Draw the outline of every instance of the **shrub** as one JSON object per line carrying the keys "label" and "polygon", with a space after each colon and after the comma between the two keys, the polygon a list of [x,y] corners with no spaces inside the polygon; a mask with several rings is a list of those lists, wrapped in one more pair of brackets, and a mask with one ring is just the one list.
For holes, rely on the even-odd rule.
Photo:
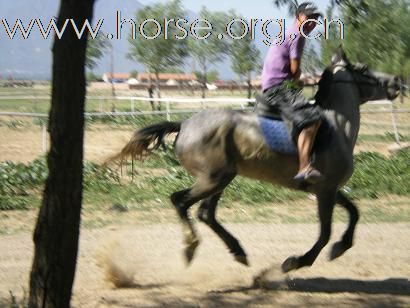
{"label": "shrub", "polygon": [[[104,166],[88,162],[84,163],[84,190],[93,196],[89,199],[96,198],[99,194],[105,200],[105,194],[110,193],[112,199],[120,198],[122,203],[126,203],[132,200],[153,200],[157,198],[167,199],[171,193],[192,186],[194,180],[178,163],[172,150],[158,151],[157,156],[153,157],[141,165],[146,168],[166,168],[169,172],[163,176],[143,175],[142,180],[123,186],[119,189],[120,179],[118,173]],[[361,153],[355,156],[355,172],[347,185],[351,188],[349,194],[356,198],[377,198],[384,194],[410,195],[410,150],[404,150],[388,158],[377,153],[369,152]],[[30,209],[31,196],[42,187],[47,177],[47,167],[45,158],[40,158],[28,164],[16,163],[8,161],[0,164],[0,210],[23,209]],[[303,193],[293,191],[266,183],[238,177],[229,185],[224,194],[223,203],[239,201],[249,205],[266,202],[284,202],[304,197]],[[113,204],[119,200],[110,200]]]}
{"label": "shrub", "polygon": [[403,150],[388,158],[387,158],[377,153],[371,152],[364,152],[355,156],[355,171],[348,185],[352,190],[352,195],[357,198],[377,198],[383,194],[410,195],[410,150]]}

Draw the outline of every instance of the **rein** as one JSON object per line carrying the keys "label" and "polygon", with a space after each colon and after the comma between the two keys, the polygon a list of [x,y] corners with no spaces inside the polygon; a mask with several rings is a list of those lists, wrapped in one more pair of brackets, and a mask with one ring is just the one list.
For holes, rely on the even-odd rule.
{"label": "rein", "polygon": [[[361,98],[364,97],[363,92],[361,86],[365,85],[370,86],[375,86],[379,85],[383,88],[388,98],[388,89],[394,88],[394,85],[389,85],[387,81],[385,82],[380,81],[377,77],[372,75],[366,74],[364,68],[360,69],[355,67],[350,64],[344,65],[337,64],[326,70],[323,76],[324,78],[317,83],[313,84],[316,86],[319,86],[319,90],[316,94],[315,98],[319,103],[321,105],[320,101],[326,101],[329,95],[329,89],[331,84],[337,84],[335,83],[344,84],[355,84],[357,87]],[[347,70],[351,73],[353,81],[349,80],[339,80],[333,78],[334,74],[329,70],[331,69],[333,70],[338,67],[341,67]],[[372,81],[359,81],[356,74],[359,74],[366,78],[370,79]],[[326,80],[326,78],[331,78],[331,80]],[[326,77],[325,74],[330,74]],[[324,87],[327,90],[323,90]]]}

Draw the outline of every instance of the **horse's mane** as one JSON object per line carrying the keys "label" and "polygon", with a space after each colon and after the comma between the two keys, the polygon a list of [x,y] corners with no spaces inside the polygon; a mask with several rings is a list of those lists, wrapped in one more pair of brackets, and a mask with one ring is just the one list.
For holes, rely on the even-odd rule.
{"label": "horse's mane", "polygon": [[331,70],[331,68],[326,68],[322,74],[318,84],[318,90],[316,94],[315,93],[315,98],[316,104],[324,108],[326,100],[328,98],[332,82],[333,82],[333,76],[334,76]]}

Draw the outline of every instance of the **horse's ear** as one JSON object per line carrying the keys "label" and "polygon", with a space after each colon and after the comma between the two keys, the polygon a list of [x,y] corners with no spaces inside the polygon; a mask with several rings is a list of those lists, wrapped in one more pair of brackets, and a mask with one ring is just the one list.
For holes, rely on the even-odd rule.
{"label": "horse's ear", "polygon": [[349,62],[346,55],[342,45],[339,45],[332,57],[331,64],[334,65],[339,64],[342,62],[346,63],[347,64]]}

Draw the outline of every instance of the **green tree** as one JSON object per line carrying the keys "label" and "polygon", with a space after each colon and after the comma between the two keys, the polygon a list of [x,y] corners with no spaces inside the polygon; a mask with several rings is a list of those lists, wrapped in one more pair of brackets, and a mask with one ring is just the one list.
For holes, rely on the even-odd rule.
{"label": "green tree", "polygon": [[137,78],[138,76],[138,71],[136,70],[132,70],[130,73],[130,78]]}
{"label": "green tree", "polygon": [[[248,99],[252,98],[252,73],[257,71],[261,69],[261,63],[262,63],[260,51],[257,47],[252,39],[248,35],[240,39],[235,39],[231,41],[230,51],[231,65],[232,70],[238,75],[240,79],[245,78],[247,83],[248,93]],[[238,38],[243,35],[243,27],[240,23],[236,23],[232,30],[233,34]],[[236,18],[244,19],[240,17],[236,17]]]}
{"label": "green tree", "polygon": [[279,7],[286,6],[288,10],[288,12],[291,16],[295,16],[296,14],[297,7],[299,6],[299,1],[297,0],[274,0],[273,2],[276,7]]}
{"label": "green tree", "polygon": [[174,67],[169,69],[168,68],[167,73],[169,73],[184,74],[185,73],[183,69],[180,67]]}
{"label": "green tree", "polygon": [[359,0],[351,1],[340,1],[340,7],[341,13],[346,24],[346,31],[347,35],[345,43],[345,48],[352,60],[369,64],[372,68],[404,77],[410,75],[410,35],[408,30],[408,26],[410,22],[410,3],[406,0],[392,0],[388,1],[380,0]]}
{"label": "green tree", "polygon": [[93,82],[102,80],[102,78],[98,75],[92,72],[87,72],[86,77],[87,82]]}
{"label": "green tree", "polygon": [[302,68],[302,72],[304,72],[312,74],[316,74],[321,67],[321,59],[318,53],[317,49],[313,43],[309,41],[307,41],[301,64]]}
{"label": "green tree", "polygon": [[[329,34],[328,40],[322,37],[320,41],[321,54],[320,61],[322,67],[327,67],[331,62],[331,58],[338,46],[344,42],[340,37],[340,31],[338,23],[332,23],[329,28]],[[330,3],[326,11],[325,17],[330,20],[332,20],[334,15],[335,8],[336,8],[334,3]]]}
{"label": "green tree", "polygon": [[206,80],[202,72],[198,71],[195,71],[194,73],[199,81],[199,82],[203,83],[204,81],[205,80],[210,83],[213,83],[219,79],[219,72],[216,70],[211,70],[207,72]]}
{"label": "green tree", "polygon": [[345,45],[350,57],[354,60],[364,62],[373,68],[379,70],[401,76],[403,80],[410,80],[410,33],[407,28],[410,23],[410,4],[408,0],[392,0],[388,1],[376,0],[361,0],[351,1],[344,0],[339,3],[343,17],[346,21],[347,25],[346,29],[348,36],[346,40]]}
{"label": "green tree", "polygon": [[[205,99],[208,80],[207,79],[209,70],[211,65],[214,65],[223,60],[226,55],[229,51],[229,40],[217,35],[225,33],[225,28],[229,19],[227,14],[222,12],[210,12],[204,6],[200,12],[200,19],[206,19],[212,26],[212,34],[205,39],[199,39],[189,36],[188,43],[190,55],[197,63],[202,77],[201,81],[202,83],[202,97]],[[205,37],[210,30],[198,30],[196,33],[198,37]],[[202,23],[197,26],[207,26]]]}
{"label": "green tree", "polygon": [[[181,36],[180,30],[175,25],[175,23],[169,23],[168,30],[168,38],[165,38],[163,33],[154,39],[149,39],[142,37],[136,39],[129,37],[130,48],[129,57],[143,64],[148,72],[155,74],[155,83],[158,97],[161,97],[160,93],[159,74],[182,64],[184,59],[187,55],[187,40],[183,39],[175,39],[175,35]],[[168,18],[181,18],[186,15],[180,0],[172,0],[165,3],[155,3],[151,6],[147,6],[137,12],[136,19],[139,23],[136,27],[140,27],[142,23],[149,19],[153,19],[159,21],[164,19],[164,16]],[[158,26],[153,22],[149,22],[144,25],[144,33],[149,38],[153,38],[158,32]],[[160,109],[160,103],[157,108]]]}
{"label": "green tree", "polygon": [[94,69],[96,66],[99,60],[104,56],[104,52],[111,47],[111,43],[107,38],[105,34],[101,32],[99,35],[98,34],[94,40],[91,36],[88,37],[88,41],[86,55],[86,67],[90,70]]}
{"label": "green tree", "polygon": [[[355,62],[362,62],[368,64],[373,68],[405,77],[410,75],[410,31],[407,30],[410,23],[410,4],[408,0],[331,0],[327,10],[326,16],[329,20],[333,18],[333,14],[336,10],[341,17],[345,27],[345,40],[340,40],[339,36],[338,25],[333,23],[330,30],[330,36],[328,40],[321,39],[321,57],[323,65],[329,65],[331,55],[338,45],[342,43],[350,59]],[[277,6],[288,6],[289,9],[298,1],[286,0],[276,0],[272,2]]]}

